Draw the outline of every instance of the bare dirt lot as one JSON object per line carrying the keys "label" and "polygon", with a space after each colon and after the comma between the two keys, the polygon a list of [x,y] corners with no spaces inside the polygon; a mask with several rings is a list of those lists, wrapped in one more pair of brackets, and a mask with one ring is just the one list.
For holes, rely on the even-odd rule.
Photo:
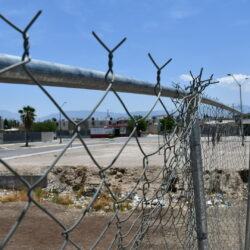
{"label": "bare dirt lot", "polygon": [[[48,216],[36,207],[32,205],[16,232],[9,242],[5,249],[12,250],[20,249],[21,250],[53,250],[60,249],[63,243],[64,239],[61,235],[63,229]],[[231,250],[240,249],[244,242],[244,226],[241,226],[245,219],[245,214],[240,213],[240,217],[237,216],[244,206],[237,206],[235,207],[212,207],[208,209],[208,222],[210,249],[218,250],[221,249],[229,249]],[[185,230],[183,217],[179,217],[178,222],[173,228],[170,223],[164,228],[166,241],[162,241],[162,230],[151,230],[149,239],[146,237],[138,249],[149,249],[154,250],[173,249],[196,249],[194,241],[197,236],[190,234],[190,247],[188,248],[180,244],[180,239],[185,237]],[[93,213],[90,215],[86,216],[82,222],[70,235],[70,239],[74,240],[82,249],[90,249],[93,245],[100,234],[109,221],[112,215],[109,213]],[[0,240],[1,242],[11,227],[13,225],[25,204],[24,202],[0,204],[0,219],[1,223],[0,230]],[[70,209],[64,206],[55,204],[48,203],[43,206],[54,214],[56,218],[63,222],[65,226],[69,227],[74,223],[81,213],[81,209]],[[103,250],[109,247],[117,231],[116,223],[112,223],[108,231],[95,249]],[[123,232],[128,231],[135,217],[130,217],[132,218],[123,224]],[[133,229],[130,236],[125,239],[123,243],[128,243],[136,230]],[[77,249],[69,243],[65,249]],[[165,219],[169,217],[165,214]],[[125,217],[127,213],[122,214]],[[177,232],[179,237],[175,236]],[[178,218],[178,213],[175,214]]]}
{"label": "bare dirt lot", "polygon": [[[45,214],[36,207],[32,205],[27,214],[8,244],[6,249],[59,249],[63,242],[63,237],[60,235],[63,229]],[[49,183],[48,188],[54,192],[61,192],[63,185],[74,187],[80,184],[86,187],[93,187],[97,188],[101,181],[98,169],[83,147],[75,149],[69,149],[57,163],[51,172],[48,177]],[[126,147],[118,159],[107,172],[107,181],[110,185],[110,188],[116,188],[120,190],[118,196],[131,192],[134,185],[141,178],[140,183],[136,189],[136,195],[141,195],[142,191],[142,186],[144,182],[141,176],[143,169],[143,155],[135,141],[133,140]],[[112,206],[106,203],[99,211],[92,211],[90,214],[86,215],[80,225],[70,233],[71,237],[84,249],[89,249],[96,241],[110,219],[114,214],[110,212]],[[51,163],[55,160],[59,153],[60,152],[53,152],[45,154],[6,160],[19,174],[43,174]],[[25,202],[8,202],[0,205],[0,217],[1,221],[0,232],[2,241],[22,210]],[[43,205],[57,218],[59,218],[67,227],[73,224],[79,216],[86,203],[80,209],[73,206],[64,206],[45,201],[43,201]],[[95,158],[102,167],[110,165],[124,143],[110,145],[96,145],[90,148],[91,152]],[[148,167],[147,172],[148,180],[156,178],[164,164],[163,152],[150,156],[147,160]],[[130,231],[124,240],[126,245],[134,236],[142,220],[141,217],[136,223],[137,212],[136,210],[126,223],[122,223],[122,229],[124,233]],[[114,220],[105,236],[96,249],[107,249],[116,234],[119,227]],[[142,142],[142,148],[147,154],[153,152],[158,149],[157,136],[155,138]],[[147,241],[147,249],[164,249],[162,246],[164,245],[159,237],[153,237],[150,243]],[[167,234],[172,236],[170,244],[171,248],[176,244],[176,232],[178,226],[175,225],[176,229],[166,230]],[[161,182],[161,177],[150,184],[151,192],[147,194],[152,196],[156,189],[158,189]],[[123,211],[119,216],[120,219],[126,216],[129,212]],[[170,219],[166,228],[173,227],[174,223]],[[79,178],[79,167],[83,173],[78,183],[76,183]],[[178,213],[177,201],[174,202],[176,213]],[[7,172],[3,165],[1,167],[2,173]],[[58,174],[59,185],[54,181]],[[151,233],[151,237],[157,235],[157,231]],[[67,249],[75,249],[70,243]],[[169,216],[171,217],[174,212],[170,209]],[[156,211],[161,211],[163,207],[159,206]],[[70,170],[66,175],[64,170]],[[180,212],[176,217],[183,215]],[[132,224],[133,228],[129,230]]]}
{"label": "bare dirt lot", "polygon": [[[55,223],[52,219],[36,207],[32,205],[16,232],[9,242],[5,249],[12,250],[12,249],[29,250],[33,249],[36,250],[49,250],[60,249],[65,239],[61,236],[62,228]],[[82,249],[89,249],[95,242],[101,232],[110,220],[112,214],[93,214],[84,218],[82,222],[73,232],[69,234],[70,239],[74,240]],[[5,237],[6,233],[14,222],[25,204],[24,202],[1,204],[0,207],[1,211],[0,216],[1,225],[0,230],[0,241]],[[82,211],[78,209],[68,209],[64,206],[53,204],[45,204],[44,207],[54,214],[55,217],[68,227],[74,223]],[[141,249],[166,249],[166,246],[163,242],[158,230],[151,230],[150,237],[138,248]],[[165,228],[166,234],[170,239],[166,238],[168,242],[169,249],[179,249],[181,246],[175,234],[179,232],[179,237],[183,237],[184,233],[181,222],[180,224],[176,226],[174,231],[167,225]],[[117,232],[117,228],[114,221],[105,235],[95,249],[108,249]],[[138,214],[131,217],[127,222],[123,224],[123,232],[129,231],[134,219]],[[132,229],[129,236],[124,239],[124,243],[125,245],[129,243],[136,231],[135,229]],[[65,249],[77,249],[69,243]],[[124,213],[122,217],[124,217],[128,214]],[[115,244],[113,249],[116,249]]]}
{"label": "bare dirt lot", "polygon": [[[62,228],[58,225],[48,216],[39,209],[33,205],[28,212],[25,218],[10,241],[6,249],[20,249],[24,250],[33,249],[40,250],[51,249],[60,249],[63,243],[63,237],[61,236]],[[97,238],[104,226],[108,221],[111,216],[99,215],[87,216],[83,223],[75,230],[70,235],[71,238],[85,248],[90,248]],[[1,241],[3,238],[17,218],[21,210],[25,204],[24,202],[1,204],[0,207],[1,211],[0,216],[1,225],[0,229]],[[72,225],[80,214],[81,210],[67,209],[65,206],[53,204],[48,204],[44,206],[51,211],[58,219],[68,226]],[[103,244],[96,249],[107,249],[110,242],[115,233],[115,228],[111,226],[110,232],[102,243]],[[70,244],[66,249],[77,249]]]}
{"label": "bare dirt lot", "polygon": [[[119,190],[115,193],[119,199],[130,193],[141,199],[143,196],[148,200],[140,204],[144,206],[149,200],[148,208],[144,210],[147,223],[152,223],[150,234],[146,235],[138,249],[186,249],[195,249],[196,237],[194,227],[194,211],[189,202],[192,197],[192,186],[190,180],[190,173],[183,168],[182,155],[174,161],[174,154],[170,149],[164,158],[163,151],[147,158],[147,168],[143,177],[141,175],[144,169],[143,160],[146,160],[133,139],[126,147],[112,167],[106,171],[106,181],[112,190]],[[213,147],[207,144],[203,144],[204,162],[204,176],[208,214],[209,237],[211,244],[211,249],[236,249],[243,243],[245,211],[245,202],[239,208],[238,204],[246,196],[246,179],[247,173],[245,173],[247,159],[245,148],[240,147],[240,142],[222,142]],[[83,148],[74,148],[68,150],[58,162],[48,176],[48,186],[45,190],[46,197],[40,203],[47,209],[67,227],[72,226],[95,193],[102,180],[99,174],[99,169]],[[7,245],[5,249],[60,249],[64,239],[61,234],[64,230],[44,212],[32,204],[17,230]],[[70,234],[70,239],[74,240],[83,249],[89,249],[96,241],[114,214],[112,208],[113,202],[109,197],[101,209],[94,209],[84,217],[83,221]],[[6,160],[20,174],[44,174],[50,165],[57,157],[60,152],[53,152],[44,154]],[[143,223],[143,216],[136,222],[137,217],[141,210],[135,210],[133,214],[121,227],[116,220],[112,221],[107,232],[95,249],[108,249],[120,227],[124,234],[131,231],[124,239],[124,245],[128,244],[138,232],[139,225]],[[4,239],[11,227],[16,221],[26,203],[27,202],[0,202],[0,242]],[[97,161],[103,167],[108,166],[117,154],[122,146],[121,142],[107,145],[95,145],[89,149]],[[82,196],[79,200],[73,198],[73,204],[60,205],[48,198],[48,192],[56,193],[64,193],[65,189],[75,196]],[[158,147],[157,137],[142,140],[142,148],[148,154],[154,152]],[[128,206],[119,215],[119,220],[127,216],[134,198],[130,197]],[[149,184],[150,190],[147,195],[143,194],[143,189]],[[9,173],[3,165],[0,165],[0,171]],[[70,242],[66,249],[76,249]],[[161,171],[165,163],[168,169],[162,173]],[[149,220],[150,210],[155,211]],[[140,180],[134,191],[132,187]],[[151,205],[156,199],[156,205]],[[158,195],[154,194],[158,189]],[[166,180],[168,185],[163,184]],[[130,230],[131,225],[135,226]],[[92,194],[87,194],[90,190]]]}

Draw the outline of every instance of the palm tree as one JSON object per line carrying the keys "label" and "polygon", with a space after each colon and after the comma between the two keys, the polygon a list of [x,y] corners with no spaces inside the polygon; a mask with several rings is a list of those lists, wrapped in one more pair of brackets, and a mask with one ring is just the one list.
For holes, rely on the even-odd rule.
{"label": "palm tree", "polygon": [[29,131],[32,125],[36,115],[35,113],[35,109],[33,107],[29,106],[24,106],[23,109],[19,110],[18,112],[23,123],[25,128],[25,146],[28,147]]}

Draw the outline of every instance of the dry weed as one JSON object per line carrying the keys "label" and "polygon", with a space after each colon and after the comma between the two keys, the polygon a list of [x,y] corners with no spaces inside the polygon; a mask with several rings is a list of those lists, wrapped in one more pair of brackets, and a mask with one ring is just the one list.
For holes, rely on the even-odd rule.
{"label": "dry weed", "polygon": [[44,198],[45,199],[48,198],[49,194],[49,192],[44,190],[40,187],[37,187],[34,191],[34,199],[38,202],[42,202]]}
{"label": "dry weed", "polygon": [[59,196],[55,197],[54,202],[58,204],[65,205],[69,205],[73,204],[73,201],[69,195],[57,195]]}
{"label": "dry weed", "polygon": [[113,199],[107,191],[106,191],[102,193],[101,193],[95,202],[93,203],[92,208],[97,211],[102,210],[109,211],[113,211],[113,204],[114,200]]}
{"label": "dry weed", "polygon": [[[95,211],[103,210],[107,212],[111,212],[114,211],[114,205],[115,201],[107,191],[104,191],[104,192],[100,194],[96,201],[94,203],[92,207]],[[125,211],[133,209],[132,208],[132,200],[125,200],[124,202],[120,203],[117,204],[116,207],[117,208],[121,211]],[[118,186],[117,189],[115,191],[117,192],[117,196],[121,194],[121,190]],[[114,189],[113,190],[114,192]]]}
{"label": "dry weed", "polygon": [[27,202],[28,200],[27,192],[24,190],[20,191],[16,191],[12,193],[8,194],[7,194],[4,196],[0,198],[0,202],[4,203],[11,202],[15,202],[22,201]]}

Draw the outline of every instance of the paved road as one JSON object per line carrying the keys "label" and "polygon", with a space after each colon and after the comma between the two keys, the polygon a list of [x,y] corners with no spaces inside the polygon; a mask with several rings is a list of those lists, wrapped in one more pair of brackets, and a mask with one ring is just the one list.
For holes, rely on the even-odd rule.
{"label": "paved road", "polygon": [[[66,141],[61,144],[57,143],[59,142],[43,143],[30,143],[30,147],[24,147],[23,144],[15,144],[1,145],[0,148],[0,158],[5,159],[7,159],[21,157],[29,155],[33,155],[46,153],[51,152],[56,152],[61,150],[66,146],[68,141],[70,140],[64,140]],[[93,146],[101,144],[105,145],[106,144],[115,143],[111,141],[103,140],[91,141],[88,139],[86,141],[88,145]],[[74,142],[71,148],[78,148],[82,145],[79,141],[75,141],[77,142]]]}
{"label": "paved road", "polygon": [[[24,147],[24,143],[8,144],[1,144],[0,147],[0,158],[4,160],[24,157],[33,155],[44,154],[51,152],[56,152],[60,151],[66,146],[69,141],[69,139],[64,139],[63,143],[59,145],[59,141],[50,142],[45,143],[39,142],[31,142],[29,147]],[[113,144],[118,144],[116,145],[122,144],[126,141],[127,137],[121,137],[119,138],[109,139],[103,138],[105,139],[94,139],[86,138],[84,139],[88,146],[91,147]],[[156,136],[151,136],[153,137],[148,137],[140,138],[141,142],[145,141],[149,142],[152,141],[152,142],[156,140]],[[73,144],[71,148],[74,149],[81,147],[82,147],[82,145],[79,140],[76,140]],[[135,138],[132,138],[131,141],[135,142]]]}

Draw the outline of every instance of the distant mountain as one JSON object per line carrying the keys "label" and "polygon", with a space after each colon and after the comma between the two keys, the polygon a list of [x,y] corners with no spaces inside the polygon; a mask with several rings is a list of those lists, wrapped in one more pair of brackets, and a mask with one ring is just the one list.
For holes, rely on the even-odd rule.
{"label": "distant mountain", "polygon": [[[148,116],[152,117],[153,116],[157,116],[166,115],[166,112],[164,111],[157,110],[159,111],[152,111],[152,113]],[[138,115],[144,116],[149,112],[147,111],[134,111],[136,112],[131,112],[131,113],[133,116]],[[171,110],[170,112],[172,112]]]}
{"label": "distant mountain", "polygon": [[[91,111],[85,110],[81,111],[65,111],[67,115],[71,118],[85,118],[89,115]],[[20,120],[20,115],[17,113],[12,112],[5,110],[0,110],[0,116],[4,119],[13,119]],[[36,121],[42,121],[54,118],[59,119],[59,112],[55,113],[53,113],[46,116],[36,118]],[[103,119],[107,117],[107,112],[103,111],[98,111],[94,113],[92,117],[99,120]],[[128,116],[125,112],[121,113],[109,112],[109,116],[115,119],[120,118],[122,117],[127,118]],[[158,111],[154,111],[150,114],[151,118],[152,116],[156,116],[165,115],[165,111],[156,110]],[[133,116],[138,115],[145,116],[147,113],[147,111],[136,111],[131,113]],[[243,112],[246,113],[250,113],[250,106],[248,105],[243,105]],[[239,107],[235,105],[235,108],[239,110]],[[62,119],[64,119],[64,117],[62,114]]]}
{"label": "distant mountain", "polygon": [[[65,111],[67,115],[71,118],[83,118],[87,117],[88,114],[89,116],[90,111],[84,110],[82,111]],[[59,112],[57,113],[53,113],[46,116],[40,117],[37,119],[42,121],[54,118],[59,119]],[[96,112],[95,112],[93,116],[97,119],[102,119],[106,117],[107,116],[107,112],[102,112],[98,111]],[[110,116],[115,118],[120,117],[125,115],[122,113],[117,113],[109,112]],[[64,119],[64,117],[62,114],[62,119]]]}
{"label": "distant mountain", "polygon": [[[91,111],[85,110],[81,111],[65,111],[67,115],[71,118],[84,118],[88,116],[89,115]],[[11,119],[20,120],[20,115],[17,113],[12,112],[5,110],[0,110],[0,116],[4,119]],[[37,116],[36,121],[42,121],[54,118],[59,119],[59,112],[55,113],[53,113],[46,116],[38,117]],[[98,111],[94,113],[92,117],[99,120],[103,119],[107,117],[107,112],[103,111]],[[126,112],[122,113],[109,112],[109,116],[115,119],[123,117],[126,118],[129,116],[125,113]],[[132,115],[141,115],[143,116],[147,114],[147,111],[134,111],[136,112],[131,112]],[[153,111],[150,116],[153,116],[164,115],[164,111]],[[64,117],[62,114],[62,119],[64,119]]]}
{"label": "distant mountain", "polygon": [[[83,110],[85,111],[65,111],[67,115],[71,118],[83,118],[87,117],[90,113],[92,111]],[[107,112],[101,111],[97,111],[91,116],[93,117],[100,120],[106,118],[107,116]],[[40,120],[41,121],[50,119],[55,118],[58,120],[59,118],[59,113],[53,113],[51,114],[46,116],[40,117],[36,120]],[[129,116],[124,112],[125,113],[121,113],[109,112],[109,116],[115,119],[123,117],[126,118]],[[147,114],[147,111],[134,111],[136,112],[131,112],[132,115],[141,115],[143,116]],[[164,111],[153,111],[150,116],[153,116],[164,115]],[[62,116],[62,120],[64,118],[63,114]]]}
{"label": "distant mountain", "polygon": [[0,110],[0,115],[2,118],[3,119],[11,119],[20,120],[20,115],[17,113],[12,112],[5,110]]}

